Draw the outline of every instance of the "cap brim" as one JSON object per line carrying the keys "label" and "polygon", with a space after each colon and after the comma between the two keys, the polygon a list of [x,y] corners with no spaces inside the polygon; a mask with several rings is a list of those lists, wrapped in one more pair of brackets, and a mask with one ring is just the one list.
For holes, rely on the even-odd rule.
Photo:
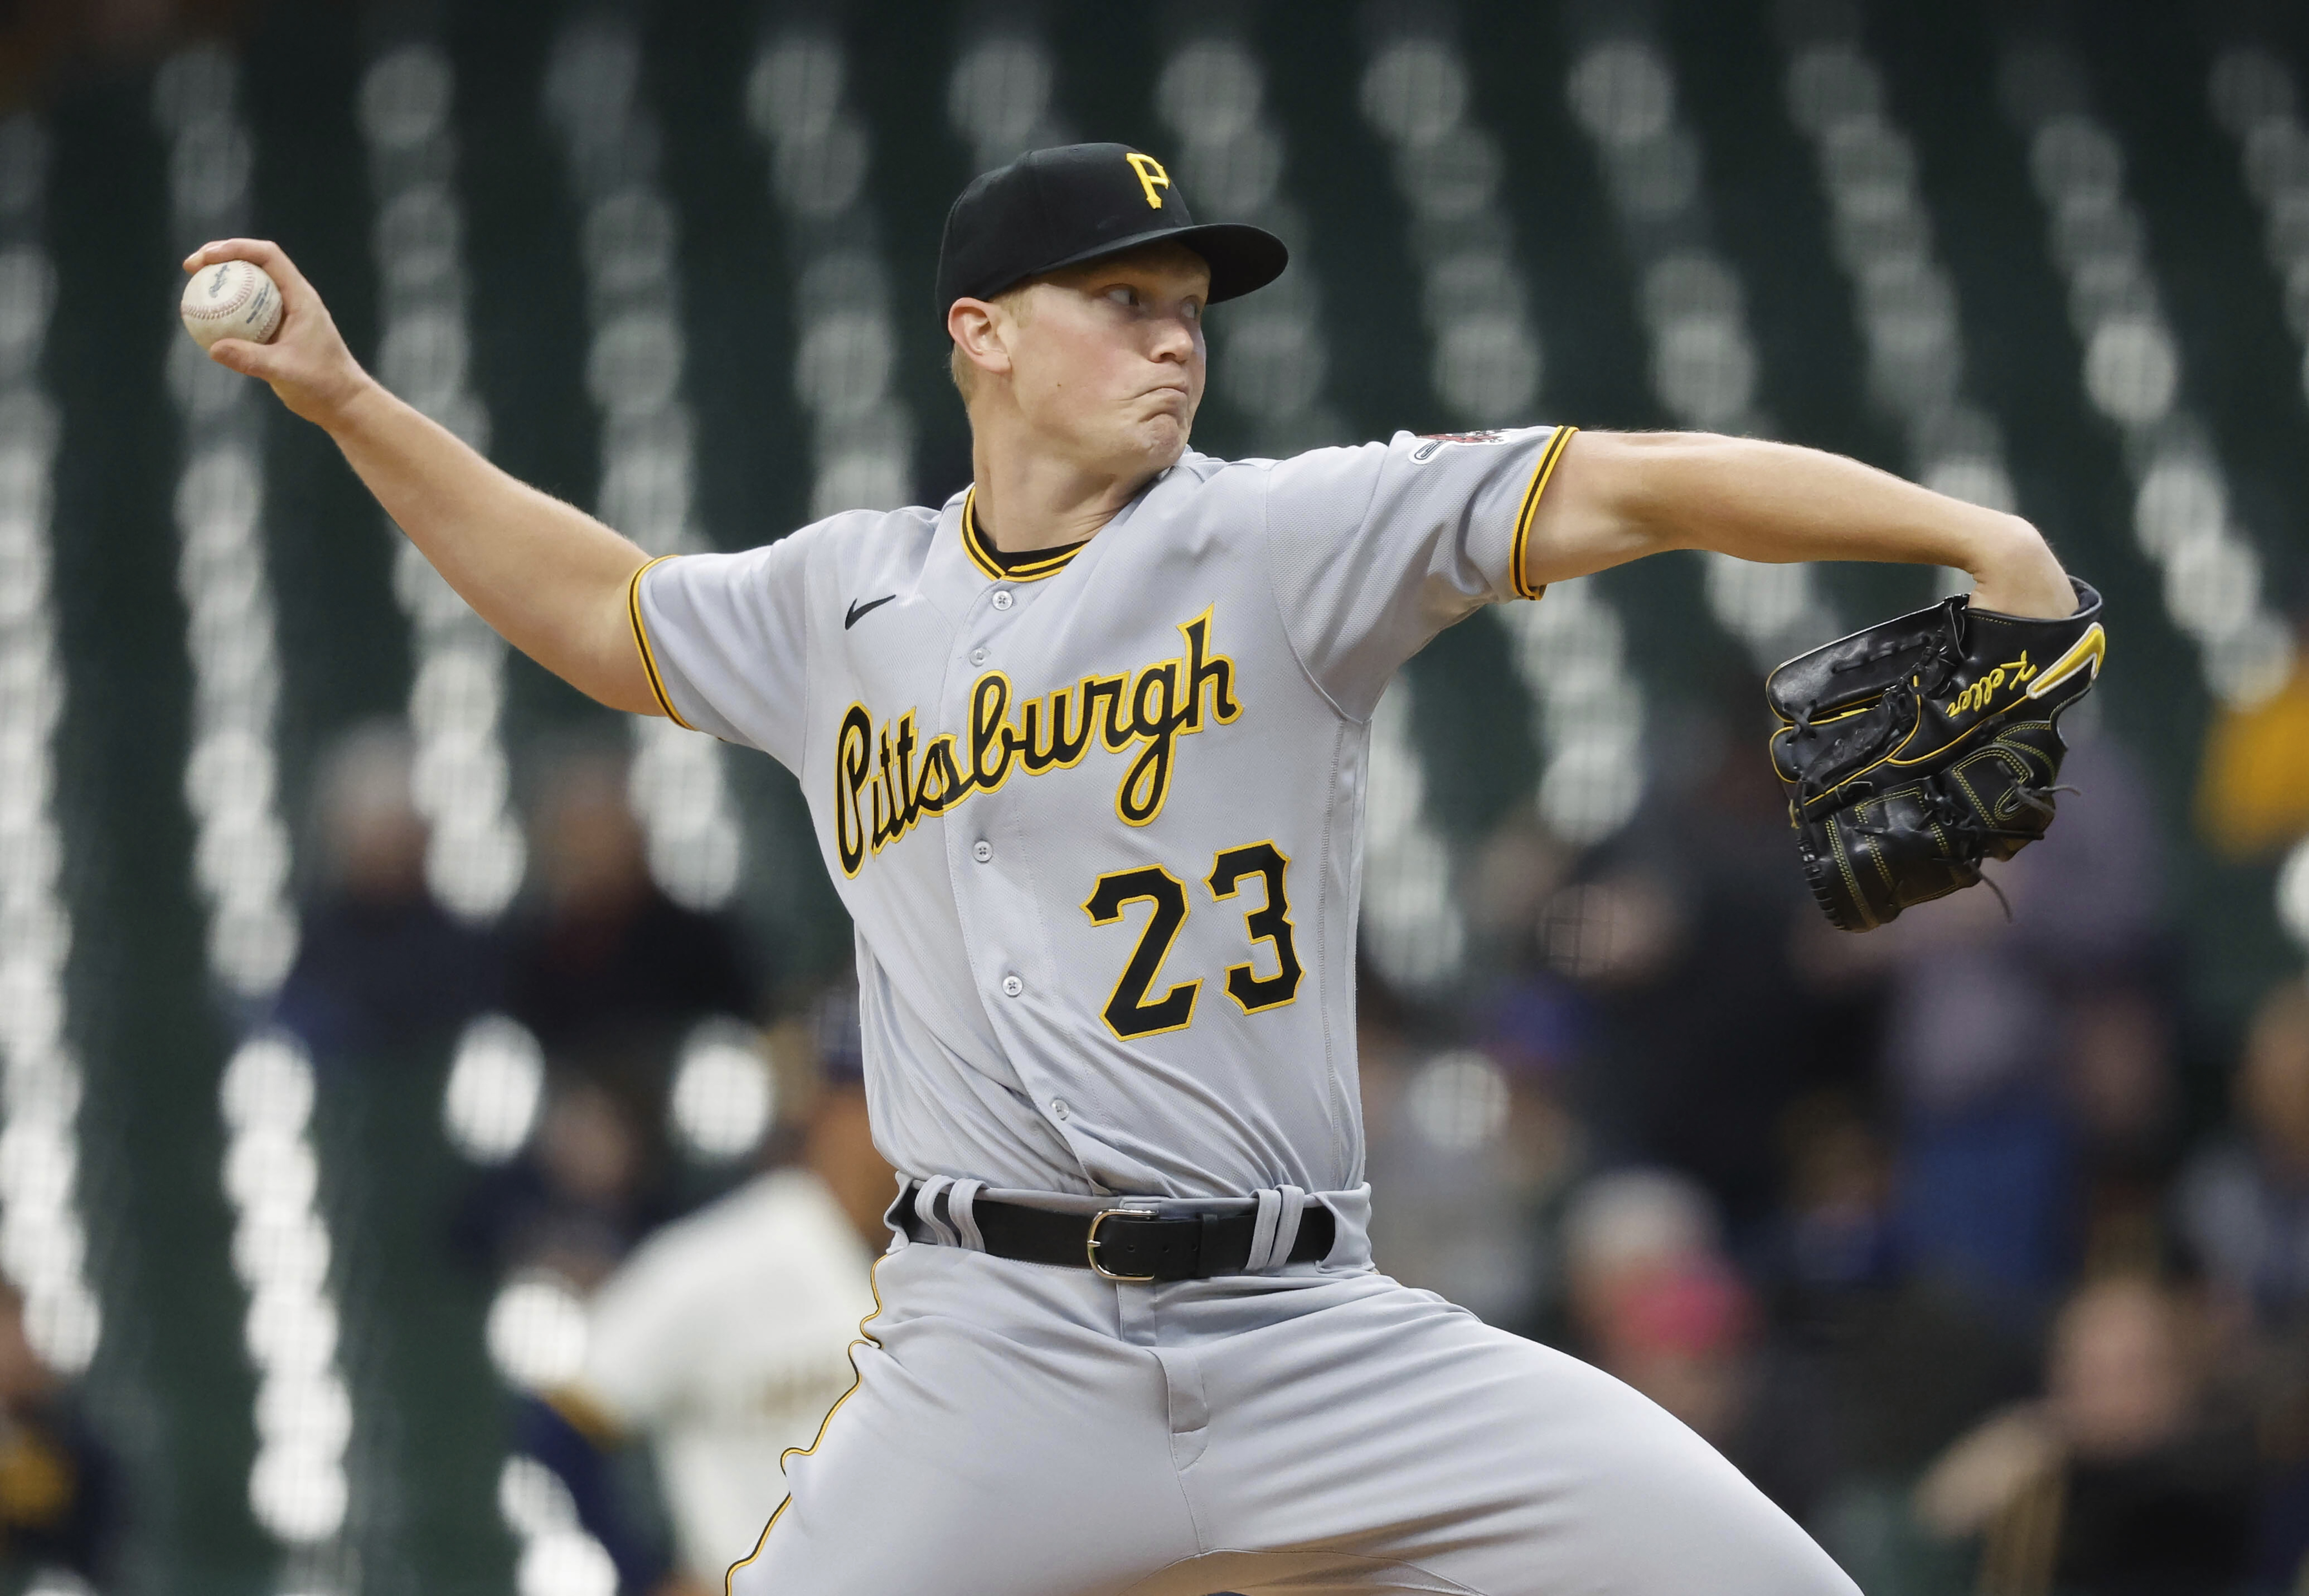
{"label": "cap brim", "polygon": [[1207,299],[1212,305],[1245,295],[1275,281],[1286,268],[1290,255],[1281,237],[1256,226],[1236,223],[1211,223],[1146,232],[1100,244],[1094,247],[1041,267],[1017,280],[1022,282],[1028,278],[1110,257],[1154,243],[1176,243],[1200,255],[1210,268],[1211,279]]}

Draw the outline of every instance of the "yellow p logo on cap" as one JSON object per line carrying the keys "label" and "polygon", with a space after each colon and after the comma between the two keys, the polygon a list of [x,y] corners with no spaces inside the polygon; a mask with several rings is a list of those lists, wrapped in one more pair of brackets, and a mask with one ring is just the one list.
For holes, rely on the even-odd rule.
{"label": "yellow p logo on cap", "polygon": [[1161,163],[1150,155],[1133,151],[1126,153],[1126,160],[1137,177],[1150,208],[1161,210],[1163,201],[1156,192],[1157,185],[1165,188],[1171,187],[1171,180]]}

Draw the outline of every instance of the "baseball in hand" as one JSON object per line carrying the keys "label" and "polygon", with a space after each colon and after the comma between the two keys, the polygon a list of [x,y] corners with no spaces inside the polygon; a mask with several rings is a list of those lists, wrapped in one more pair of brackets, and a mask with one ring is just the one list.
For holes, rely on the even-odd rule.
{"label": "baseball in hand", "polygon": [[283,307],[280,289],[264,271],[249,262],[234,260],[206,266],[193,274],[184,291],[180,307],[183,323],[195,341],[204,349],[224,338],[238,338],[259,343],[270,342],[280,328]]}

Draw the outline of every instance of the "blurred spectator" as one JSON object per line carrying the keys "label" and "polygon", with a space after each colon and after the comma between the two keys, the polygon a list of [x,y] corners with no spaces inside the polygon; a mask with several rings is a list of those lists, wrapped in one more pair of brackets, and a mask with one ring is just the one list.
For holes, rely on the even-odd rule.
{"label": "blurred spectator", "polygon": [[2261,1329],[2269,1335],[2309,1331],[2309,983],[2296,978],[2279,984],[2264,997],[2254,1016],[2233,1087],[2239,1134],[2199,1154],[2184,1175],[2177,1198],[2179,1225],[2196,1258],[2216,1286],[2246,1307]]}
{"label": "blurred spectator", "polygon": [[1996,1413],[1949,1450],[1918,1485],[1919,1516],[1940,1533],[1981,1540],[1980,1589],[2012,1596],[2055,1591],[2083,1596],[2210,1596],[2236,1589],[2248,1571],[2253,1516],[2252,1451],[2244,1428],[2216,1419],[2206,1404],[2194,1316],[2172,1293],[2145,1276],[2118,1276],[2085,1287],[2069,1300],[2054,1323],[2043,1401]]}
{"label": "blurred spectator", "polygon": [[13,1288],[0,1281],[0,1578],[12,1589],[37,1586],[41,1570],[66,1569],[100,1589],[109,1574],[120,1528],[117,1467],[82,1416],[71,1391],[38,1356],[25,1333],[22,1299]]}
{"label": "blurred spectator", "polygon": [[1713,1258],[1720,1244],[1720,1222],[1708,1195],[1688,1178],[1664,1169],[1628,1169],[1596,1176],[1575,1192],[1562,1221],[1562,1245],[1569,1318],[1567,1329],[1570,1349],[1602,1363],[1626,1294],[1654,1278],[1678,1272],[1694,1261]]}
{"label": "blurred spectator", "polygon": [[1716,1446],[1789,1514],[1802,1522],[1812,1518],[1836,1471],[1830,1419],[1817,1376],[1798,1359],[1770,1342],[1752,1295],[1718,1250],[1717,1217],[1705,1193],[1681,1176],[1638,1169],[1599,1177],[1576,1195],[1564,1228],[1573,1311],[1581,1343],[1594,1361],[1661,1405]]}
{"label": "blurred spectator", "polygon": [[1821,1094],[1796,1106],[1783,1126],[1790,1162],[1783,1237],[1777,1248],[1779,1271],[1800,1290],[1846,1290],[1890,1284],[1898,1277],[1898,1258],[1890,1214],[1891,1172],[1889,1154],[1875,1130],[1841,1094]]}
{"label": "blurred spectator", "polygon": [[[565,1476],[590,1531],[610,1549],[628,1592],[719,1591],[725,1568],[748,1555],[783,1494],[781,1453],[811,1444],[824,1417],[853,1381],[846,1350],[876,1304],[869,1283],[871,1262],[890,1238],[881,1217],[893,1195],[893,1174],[873,1148],[857,1050],[854,991],[830,999],[819,1030],[835,1031],[833,1047],[821,1046],[824,1083],[808,1110],[800,1165],[765,1170],[748,1184],[651,1237],[601,1288],[593,1301],[588,1356],[580,1382],[527,1414],[525,1446]],[[627,1440],[649,1441],[675,1536],[670,1566],[618,1498],[609,1472],[610,1455]]]}
{"label": "blurred spectator", "polygon": [[[1897,1211],[1903,1248],[1911,1263],[2025,1317],[2060,1288],[2080,1254],[2088,1212],[2080,1180],[2101,1152],[2160,1134],[2170,1066],[2161,1048],[2138,1046],[2164,1035],[2158,935],[2160,857],[2149,798],[2135,764],[2107,737],[2089,735],[2071,717],[2075,745],[2063,773],[2079,790],[2060,799],[2060,824],[1991,876],[2011,907],[1978,888],[1916,908],[1864,937],[1838,936],[1839,957],[1873,961],[1890,979],[1884,1059],[1888,1088],[1900,1112]],[[2115,992],[2130,992],[2137,1037],[2076,1026]]]}
{"label": "blurred spectator", "polygon": [[1793,958],[1791,931],[1800,916],[1816,919],[1795,864],[1783,792],[1746,732],[1757,711],[1745,707],[1693,729],[1692,745],[1709,750],[1679,784],[1665,784],[1636,826],[1550,900],[1542,912],[1541,951],[1549,967],[1579,983],[1597,1016],[1596,1045],[1584,1052],[1578,1102],[1607,1158],[1680,1168],[1707,1185],[1740,1235],[1768,1223],[1777,1193],[1780,1118],[1804,1092],[1865,1074],[1866,995],[1854,1014],[1808,988]]}
{"label": "blurred spectator", "polygon": [[1816,1358],[1831,1398],[1836,1453],[1855,1488],[1873,1491],[1908,1476],[1985,1410],[2026,1390],[2033,1383],[2033,1350],[1940,1281],[1907,1272],[1894,1220],[1892,1157],[1882,1133],[1847,1095],[1833,1092],[1809,1099],[1788,1117],[1786,1142],[1789,1162],[1786,1208],[1780,1234],[1767,1256],[1778,1290],[1777,1316],[1783,1333]]}
{"label": "blurred spectator", "polygon": [[2296,977],[2272,988],[2256,1009],[2233,1086],[2237,1132],[2199,1152],[2179,1181],[2174,1209],[2180,1235],[2219,1302],[2245,1333],[2238,1360],[2259,1420],[2268,1475],[2258,1539],[2257,1572],[2267,1585],[2290,1587],[2309,1564],[2309,983]]}
{"label": "blurred spectator", "polygon": [[642,1237],[669,1216],[648,1140],[624,1100],[594,1081],[564,1073],[553,1081],[535,1132],[519,1158],[479,1177],[455,1220],[455,1243],[469,1260],[494,1279],[523,1266],[549,1269],[583,1290],[603,1278]]}
{"label": "blurred spectator", "polygon": [[1492,1004],[1480,1047],[1418,1053],[1405,1040],[1383,986],[1367,971],[1359,984],[1368,1174],[1379,1195],[1374,1206],[1374,1248],[1384,1267],[1406,1283],[1434,1291],[1497,1325],[1524,1333],[1535,1332],[1556,1290],[1544,1243],[1549,1214],[1583,1163],[1585,1137],[1561,1099],[1577,1028],[1576,995],[1546,979],[1511,987]]}
{"label": "blurred spectator", "polygon": [[2237,859],[2270,858],[2309,832],[2309,608],[2300,613],[2291,677],[2273,695],[2248,708],[2220,706],[2207,738],[2197,798],[2198,824],[2207,840],[2222,853]]}
{"label": "blurred spectator", "polygon": [[402,1051],[437,1043],[497,1000],[500,979],[497,947],[489,933],[454,919],[429,893],[425,873],[428,831],[412,799],[412,743],[400,722],[378,720],[357,728],[340,739],[324,761],[316,783],[314,828],[320,865],[313,894],[306,906],[298,958],[277,997],[274,1022],[296,1032],[321,1060]]}
{"label": "blurred spectator", "polygon": [[[748,953],[731,919],[677,905],[655,884],[649,873],[644,834],[627,802],[625,761],[609,754],[587,751],[559,759],[549,774],[532,826],[538,901],[515,925],[509,957],[509,1007],[557,1061],[617,1080],[661,1068],[691,1022],[711,1014],[755,1018],[761,993]],[[656,1080],[631,1083],[636,1102],[657,1100]]]}

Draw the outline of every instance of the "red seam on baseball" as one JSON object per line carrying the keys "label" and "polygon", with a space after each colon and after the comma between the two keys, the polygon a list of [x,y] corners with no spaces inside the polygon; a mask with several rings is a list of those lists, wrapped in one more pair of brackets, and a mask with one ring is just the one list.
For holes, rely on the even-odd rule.
{"label": "red seam on baseball", "polygon": [[196,319],[206,320],[221,319],[233,314],[246,303],[255,290],[256,281],[262,280],[253,276],[244,280],[242,289],[238,296],[227,304],[212,308],[195,309],[193,314]]}

